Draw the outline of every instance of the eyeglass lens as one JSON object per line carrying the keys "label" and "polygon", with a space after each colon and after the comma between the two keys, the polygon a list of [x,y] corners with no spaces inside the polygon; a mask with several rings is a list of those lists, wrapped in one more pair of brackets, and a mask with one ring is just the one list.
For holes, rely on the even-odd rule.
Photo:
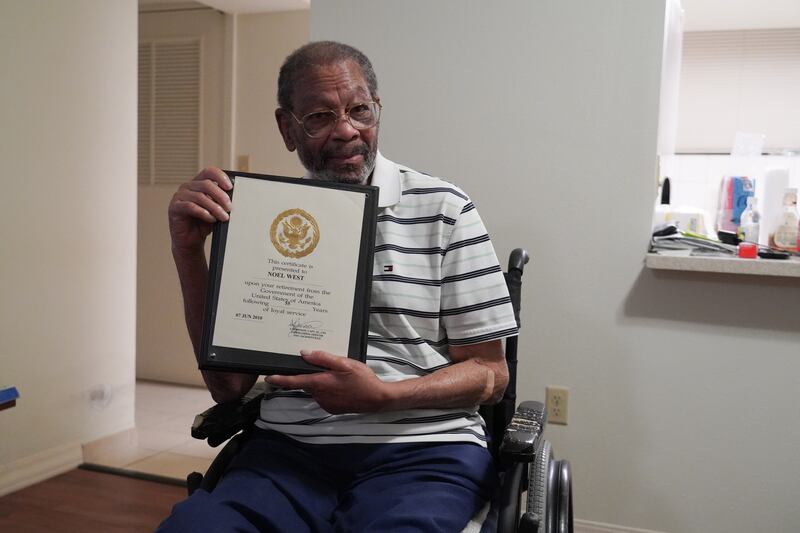
{"label": "eyeglass lens", "polygon": [[[370,102],[368,103],[358,104],[347,110],[345,114],[351,125],[357,129],[366,129],[374,126],[378,123],[380,108],[376,102]],[[329,132],[339,119],[339,116],[333,110],[324,111],[311,113],[304,116],[301,121],[306,133],[311,136],[319,136]]]}

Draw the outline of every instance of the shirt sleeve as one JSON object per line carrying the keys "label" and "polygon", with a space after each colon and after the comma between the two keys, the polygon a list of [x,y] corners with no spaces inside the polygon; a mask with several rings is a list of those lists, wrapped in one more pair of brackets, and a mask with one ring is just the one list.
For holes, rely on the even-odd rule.
{"label": "shirt sleeve", "polygon": [[516,335],[518,330],[505,280],[487,231],[474,205],[467,199],[455,223],[442,263],[441,308],[441,323],[446,331],[449,345],[470,345]]}

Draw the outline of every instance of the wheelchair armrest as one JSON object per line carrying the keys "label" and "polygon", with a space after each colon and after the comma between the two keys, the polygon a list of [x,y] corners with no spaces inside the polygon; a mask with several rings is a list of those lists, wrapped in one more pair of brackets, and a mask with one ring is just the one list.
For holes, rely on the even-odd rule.
{"label": "wheelchair armrest", "polygon": [[210,446],[215,447],[229,439],[238,432],[251,426],[259,416],[260,405],[266,386],[264,382],[259,382],[244,396],[238,400],[216,404],[202,413],[196,415],[191,430],[192,437],[201,440],[206,440]]}
{"label": "wheelchair armrest", "polygon": [[500,447],[500,455],[503,459],[513,462],[530,463],[534,458],[538,441],[545,427],[547,418],[545,406],[541,402],[535,401],[525,401],[520,404],[505,431]]}

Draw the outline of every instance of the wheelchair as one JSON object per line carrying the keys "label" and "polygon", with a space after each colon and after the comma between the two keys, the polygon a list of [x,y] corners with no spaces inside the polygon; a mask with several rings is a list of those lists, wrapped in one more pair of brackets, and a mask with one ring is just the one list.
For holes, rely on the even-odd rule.
{"label": "wheelchair", "polygon": [[[481,406],[480,413],[486,423],[489,446],[501,479],[499,490],[493,501],[487,523],[496,523],[496,533],[573,533],[572,479],[570,463],[566,460],[556,460],[551,443],[542,436],[548,419],[545,406],[539,401],[525,401],[516,406],[516,385],[518,336],[507,338],[505,353],[509,371],[509,384],[501,401],[496,404]],[[196,416],[191,429],[193,438],[207,441],[210,446],[215,447],[228,441],[204,474],[193,472],[187,476],[188,495],[200,488],[210,492],[224,474],[229,464],[248,437],[251,429],[258,417],[265,384],[261,381],[239,401],[218,404]],[[521,290],[523,270],[530,257],[525,250],[519,248],[512,251],[505,276],[518,326],[520,325]]]}

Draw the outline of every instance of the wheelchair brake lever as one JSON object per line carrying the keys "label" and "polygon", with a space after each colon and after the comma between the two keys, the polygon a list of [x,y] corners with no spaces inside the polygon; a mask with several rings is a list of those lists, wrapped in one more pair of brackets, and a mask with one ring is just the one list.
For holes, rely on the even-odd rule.
{"label": "wheelchair brake lever", "polygon": [[515,462],[527,463],[533,461],[538,440],[546,425],[546,410],[543,403],[536,401],[525,401],[520,404],[505,431],[500,448],[500,454]]}

